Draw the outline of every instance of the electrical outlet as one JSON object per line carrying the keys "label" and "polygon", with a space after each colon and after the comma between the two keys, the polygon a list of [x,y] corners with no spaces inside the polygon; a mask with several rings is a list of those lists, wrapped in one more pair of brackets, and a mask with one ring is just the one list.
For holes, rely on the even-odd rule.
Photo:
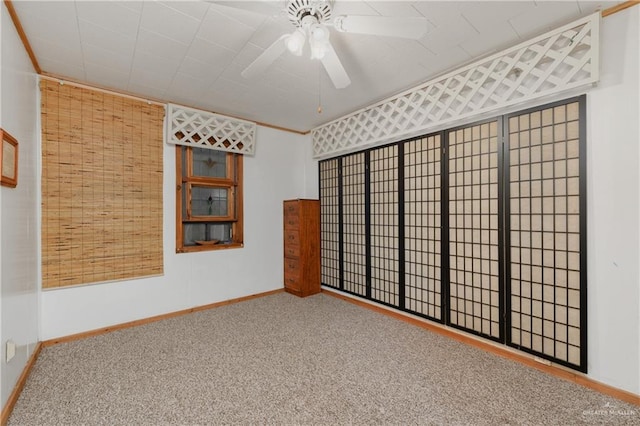
{"label": "electrical outlet", "polygon": [[12,340],[8,340],[6,343],[6,360],[7,364],[15,355],[16,349],[16,344]]}

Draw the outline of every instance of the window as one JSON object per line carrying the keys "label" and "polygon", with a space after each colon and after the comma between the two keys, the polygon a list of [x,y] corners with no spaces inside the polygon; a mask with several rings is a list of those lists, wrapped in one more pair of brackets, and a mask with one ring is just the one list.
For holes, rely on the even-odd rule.
{"label": "window", "polygon": [[176,205],[176,249],[177,253],[241,247],[243,242],[242,177],[242,155],[195,147],[180,146],[176,148],[177,182]]}

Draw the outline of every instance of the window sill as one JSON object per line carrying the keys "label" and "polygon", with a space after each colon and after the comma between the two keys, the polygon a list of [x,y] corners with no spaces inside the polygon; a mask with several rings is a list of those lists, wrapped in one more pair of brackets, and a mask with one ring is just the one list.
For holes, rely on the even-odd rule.
{"label": "window sill", "polygon": [[208,245],[186,246],[176,249],[176,253],[188,253],[195,252],[212,251],[232,249],[242,248],[245,245],[242,243],[237,243],[233,242],[235,243],[223,244]]}

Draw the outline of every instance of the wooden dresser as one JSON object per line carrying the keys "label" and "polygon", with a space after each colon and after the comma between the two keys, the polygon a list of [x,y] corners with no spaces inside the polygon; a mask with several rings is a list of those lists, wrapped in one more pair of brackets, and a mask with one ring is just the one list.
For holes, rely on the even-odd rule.
{"label": "wooden dresser", "polygon": [[284,201],[284,286],[286,291],[299,296],[304,297],[320,292],[320,208],[318,200],[298,199]]}

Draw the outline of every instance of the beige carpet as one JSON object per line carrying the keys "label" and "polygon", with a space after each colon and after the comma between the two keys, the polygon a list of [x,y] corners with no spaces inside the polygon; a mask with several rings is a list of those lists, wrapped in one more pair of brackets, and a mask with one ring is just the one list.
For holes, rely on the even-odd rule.
{"label": "beige carpet", "polygon": [[8,424],[12,425],[61,425],[288,424],[538,424],[542,425],[609,424],[640,424],[639,408],[386,316],[322,294],[303,299],[282,293],[43,349]]}

